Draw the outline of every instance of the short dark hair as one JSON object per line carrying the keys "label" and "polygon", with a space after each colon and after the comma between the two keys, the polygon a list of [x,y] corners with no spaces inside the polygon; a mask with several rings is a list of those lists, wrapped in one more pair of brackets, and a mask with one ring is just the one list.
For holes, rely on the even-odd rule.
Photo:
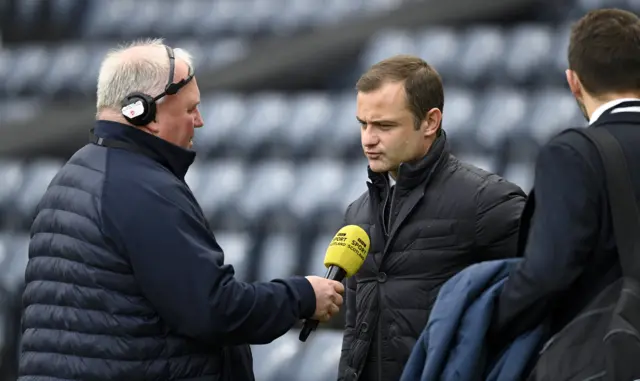
{"label": "short dark hair", "polygon": [[640,19],[633,13],[618,9],[602,9],[589,12],[572,26],[568,56],[569,68],[575,71],[585,89],[595,97],[609,93],[640,90]]}
{"label": "short dark hair", "polygon": [[410,55],[397,55],[374,64],[361,76],[356,85],[356,90],[365,93],[377,90],[385,83],[403,81],[407,100],[407,104],[414,117],[415,126],[417,130],[431,108],[438,108],[442,113],[444,105],[444,92],[441,78],[437,71],[421,58]]}

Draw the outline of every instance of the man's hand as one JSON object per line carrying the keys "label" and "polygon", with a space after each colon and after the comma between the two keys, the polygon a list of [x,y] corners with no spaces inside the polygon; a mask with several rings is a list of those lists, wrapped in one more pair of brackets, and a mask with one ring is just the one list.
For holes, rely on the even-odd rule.
{"label": "man's hand", "polygon": [[342,283],[317,276],[307,276],[306,278],[311,284],[314,290],[316,298],[316,309],[312,319],[322,322],[328,321],[331,317],[339,312],[339,308],[343,303],[343,299],[344,287]]}

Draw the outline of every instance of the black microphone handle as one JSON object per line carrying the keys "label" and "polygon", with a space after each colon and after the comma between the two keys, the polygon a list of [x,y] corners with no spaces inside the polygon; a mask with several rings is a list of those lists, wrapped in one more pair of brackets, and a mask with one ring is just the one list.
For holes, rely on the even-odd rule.
{"label": "black microphone handle", "polygon": [[[305,320],[304,324],[299,336],[299,341],[305,342],[309,335],[318,327],[319,321],[313,319]],[[325,278],[341,282],[346,276],[346,271],[339,267],[332,264],[326,271]]]}

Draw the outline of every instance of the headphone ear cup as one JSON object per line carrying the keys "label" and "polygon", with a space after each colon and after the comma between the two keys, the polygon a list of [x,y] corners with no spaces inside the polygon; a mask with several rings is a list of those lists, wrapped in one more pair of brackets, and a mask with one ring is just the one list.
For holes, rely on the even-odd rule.
{"label": "headphone ear cup", "polygon": [[132,124],[138,126],[144,126],[149,124],[155,120],[156,112],[156,104],[152,97],[143,93],[132,93],[125,98],[121,103],[122,107],[121,111],[126,120]]}

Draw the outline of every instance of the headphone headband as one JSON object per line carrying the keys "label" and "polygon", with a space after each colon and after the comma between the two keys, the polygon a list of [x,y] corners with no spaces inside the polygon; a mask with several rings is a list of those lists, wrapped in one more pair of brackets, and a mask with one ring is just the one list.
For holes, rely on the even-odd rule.
{"label": "headphone headband", "polygon": [[193,79],[194,75],[193,68],[189,65],[189,72],[187,77],[176,83],[173,83],[175,67],[175,57],[173,49],[165,44],[165,46],[169,60],[169,76],[167,84],[163,92],[154,97],[144,93],[138,92],[129,94],[123,99],[121,112],[126,119],[132,124],[139,126],[147,125],[155,120],[157,108],[157,101],[168,95],[175,95]]}

